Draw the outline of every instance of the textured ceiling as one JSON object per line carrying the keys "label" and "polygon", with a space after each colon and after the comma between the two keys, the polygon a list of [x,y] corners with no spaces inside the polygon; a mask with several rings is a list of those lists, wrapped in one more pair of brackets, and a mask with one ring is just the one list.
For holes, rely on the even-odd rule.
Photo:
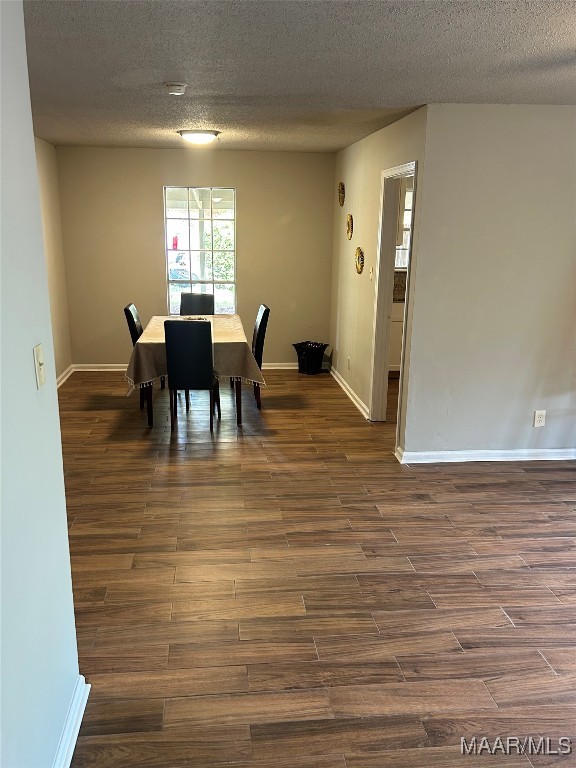
{"label": "textured ceiling", "polygon": [[[30,0],[24,3],[35,134],[57,145],[182,147],[177,129],[192,127],[212,128],[222,131],[216,149],[335,151],[396,120],[421,104],[445,102],[459,103],[576,104],[576,2],[572,0],[370,0]],[[165,80],[190,83],[185,97],[168,96],[162,84]]]}

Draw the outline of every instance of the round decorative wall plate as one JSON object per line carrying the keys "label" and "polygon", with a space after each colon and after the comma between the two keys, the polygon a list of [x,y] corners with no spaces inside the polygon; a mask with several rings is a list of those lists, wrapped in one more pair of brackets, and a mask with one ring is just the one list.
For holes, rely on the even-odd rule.
{"label": "round decorative wall plate", "polygon": [[355,252],[355,258],[356,270],[358,274],[362,274],[364,267],[364,254],[362,248],[358,247]]}
{"label": "round decorative wall plate", "polygon": [[338,185],[338,200],[340,207],[343,207],[345,199],[345,186],[343,182],[341,181]]}
{"label": "round decorative wall plate", "polygon": [[352,214],[348,214],[347,217],[347,222],[346,227],[347,237],[350,241],[352,239],[353,231],[353,219]]}

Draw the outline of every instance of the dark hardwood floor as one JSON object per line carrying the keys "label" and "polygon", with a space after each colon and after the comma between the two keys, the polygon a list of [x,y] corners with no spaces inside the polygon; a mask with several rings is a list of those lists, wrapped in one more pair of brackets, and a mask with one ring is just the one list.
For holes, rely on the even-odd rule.
{"label": "dark hardwood floor", "polygon": [[401,466],[393,456],[397,381],[390,385],[390,423],[367,423],[329,375],[305,376],[292,371],[267,371],[260,413],[248,386],[244,392],[244,427],[236,430],[232,390],[222,386],[222,421],[209,434],[207,393],[195,394],[188,422],[182,407],[177,431],[171,438],[167,390],[154,389],[155,427],[151,430],[120,373],[75,373],[59,390],[80,669],[92,686],[72,768],[371,768],[576,765],[576,755],[461,755],[460,738],[570,736],[576,749],[576,462],[487,463]]}

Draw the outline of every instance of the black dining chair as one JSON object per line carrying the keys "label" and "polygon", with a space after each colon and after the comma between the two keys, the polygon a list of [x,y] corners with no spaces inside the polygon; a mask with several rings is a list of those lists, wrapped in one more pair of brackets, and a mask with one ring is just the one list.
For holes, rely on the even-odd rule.
{"label": "black dining chair", "polygon": [[[252,351],[259,368],[262,369],[262,361],[265,338],[270,311],[268,306],[261,304],[258,310],[253,334],[252,345]],[[261,409],[260,387],[259,383],[254,382],[254,393],[258,410]]]}
{"label": "black dining chair", "polygon": [[204,315],[209,314],[213,315],[215,306],[213,294],[194,293],[181,293],[180,315]]}
{"label": "black dining chair", "polygon": [[[133,346],[136,344],[143,332],[143,327],[137,309],[132,302],[124,308],[124,312],[127,322]],[[151,393],[146,390],[153,385],[149,384],[147,385],[140,385],[140,408],[143,409],[146,401],[146,394],[151,395],[148,404],[148,415],[149,425],[152,426],[152,410]],[[165,389],[165,376],[160,377],[161,389]]]}
{"label": "black dining chair", "polygon": [[219,383],[213,369],[213,352],[211,322],[207,321],[192,321],[168,320],[164,322],[168,381],[170,400],[171,430],[175,427],[177,412],[177,391],[183,389],[186,393],[186,410],[189,410],[188,390],[210,390],[210,431],[213,432],[213,415],[215,405],[220,419],[221,417]]}
{"label": "black dining chair", "polygon": [[143,332],[143,327],[139,317],[138,311],[133,303],[131,303],[124,308],[124,312],[127,322],[133,346],[134,346],[142,334]]}
{"label": "black dining chair", "polygon": [[[124,312],[127,322],[133,346],[134,346],[144,331],[137,309],[133,303],[131,303],[124,308]],[[143,409],[145,402],[145,388],[141,384],[140,389],[140,408]]]}

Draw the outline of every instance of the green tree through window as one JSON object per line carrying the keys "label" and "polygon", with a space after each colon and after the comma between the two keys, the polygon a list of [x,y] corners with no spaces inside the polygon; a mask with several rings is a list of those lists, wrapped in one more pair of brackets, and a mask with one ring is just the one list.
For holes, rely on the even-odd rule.
{"label": "green tree through window", "polygon": [[225,188],[164,187],[168,302],[170,314],[179,314],[181,292],[214,293],[216,313],[234,313],[236,304],[235,267],[235,189]]}

